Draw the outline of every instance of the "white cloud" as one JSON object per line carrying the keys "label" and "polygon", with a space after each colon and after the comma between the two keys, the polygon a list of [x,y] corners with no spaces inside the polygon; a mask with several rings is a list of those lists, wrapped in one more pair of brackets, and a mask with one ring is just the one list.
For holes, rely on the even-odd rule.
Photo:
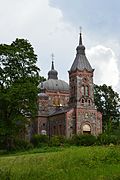
{"label": "white cloud", "polygon": [[8,40],[11,37],[15,37],[16,35],[21,36],[29,36],[36,37],[36,35],[38,39],[45,38],[46,35],[51,32],[55,29],[59,22],[62,17],[62,14],[60,10],[59,9],[51,8],[49,5],[49,1],[47,0],[34,0],[36,1],[30,0],[23,0],[19,1],[11,0],[13,1],[4,0],[1,5],[1,11],[0,13],[1,17],[1,21],[0,28],[2,32],[1,38],[2,37],[3,37]]}
{"label": "white cloud", "polygon": [[[67,71],[69,70],[72,63],[73,63],[74,57],[75,49],[78,43],[78,32],[73,25],[65,21],[61,10],[57,8],[51,7],[49,4],[49,0],[19,0],[21,1],[14,0],[8,1],[10,0],[5,0],[1,2],[0,19],[0,39],[1,43],[11,43],[16,37],[20,38],[24,38],[29,40],[35,49],[36,53],[38,56],[38,64],[41,69],[41,75],[44,75],[46,77],[51,65],[51,59],[50,54],[53,52],[55,55],[55,66],[59,73],[59,76],[61,79],[68,80],[68,75]],[[90,62],[95,69],[95,83],[100,84],[106,83],[115,87],[118,85],[119,75],[118,69],[116,63],[117,65],[117,60],[114,53],[112,49],[108,48],[99,45],[91,48],[86,53],[90,60]],[[87,37],[86,42],[88,41]]]}
{"label": "white cloud", "polygon": [[[3,43],[11,43],[16,37],[20,38],[24,38],[29,40],[35,49],[36,53],[37,54],[39,59],[38,62],[39,67],[40,65],[42,75],[46,76],[48,71],[49,71],[51,64],[51,58],[50,56],[52,52],[55,53],[55,62],[56,68],[59,72],[59,74],[62,74],[60,78],[64,78],[67,79],[68,73],[67,75],[67,71],[70,67],[73,51],[74,53],[74,46],[75,38],[74,38],[76,33],[74,27],[68,23],[64,21],[63,15],[61,10],[57,8],[51,7],[49,4],[49,0],[24,0],[18,1],[14,0],[8,1],[9,0],[4,0],[1,4],[1,9],[0,16],[1,20],[0,27],[1,32],[0,35],[0,41]],[[60,68],[64,63],[64,67]]]}
{"label": "white cloud", "polygon": [[113,87],[113,88],[117,89],[118,84],[119,80],[119,71],[117,65],[117,59],[114,52],[111,48],[108,48],[102,45],[98,45],[94,47],[93,47],[87,51],[87,54],[91,61],[90,61],[92,65],[95,69],[95,83],[98,84],[103,84],[112,85]]}

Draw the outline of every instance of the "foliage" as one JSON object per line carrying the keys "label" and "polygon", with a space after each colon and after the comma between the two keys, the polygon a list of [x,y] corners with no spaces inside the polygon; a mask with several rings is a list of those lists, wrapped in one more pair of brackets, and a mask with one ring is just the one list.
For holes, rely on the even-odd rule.
{"label": "foliage", "polygon": [[74,135],[71,140],[71,144],[79,146],[90,146],[95,144],[96,142],[96,137],[92,135]]}
{"label": "foliage", "polygon": [[81,179],[83,180],[88,179],[93,180],[100,179],[111,180],[116,179],[120,179],[120,147],[114,146],[116,147],[96,147],[92,146],[94,147],[76,147],[66,148],[63,150],[59,152],[40,153],[27,154],[15,156],[1,157],[0,160],[0,176],[2,180],[8,179],[12,179],[12,180],[16,179],[18,180],[22,179],[26,180],[28,179],[30,180],[37,179],[46,180],[44,179],[51,180],[59,180],[63,179],[66,180],[70,179],[72,180],[77,179]]}
{"label": "foliage", "polygon": [[49,141],[49,139],[47,135],[37,134],[33,135],[33,136],[31,140],[31,142],[34,146],[35,147],[47,146]]}
{"label": "foliage", "polygon": [[32,149],[33,147],[33,146],[29,141],[21,139],[16,138],[15,140],[14,138],[14,146],[12,150],[13,152],[13,150],[17,151],[21,150],[20,151]]}
{"label": "foliage", "polygon": [[31,149],[33,148],[33,146],[28,140],[20,139],[15,139],[14,142],[14,149],[12,150],[21,150],[19,151]]}
{"label": "foliage", "polygon": [[104,134],[100,134],[97,138],[97,143],[100,145],[108,145],[112,144],[117,145],[115,144],[120,144],[120,136],[114,135],[116,134],[112,134],[102,133]]}
{"label": "foliage", "polygon": [[0,47],[0,139],[4,140],[4,143],[7,149],[8,149],[12,148],[15,135],[16,136],[20,136],[25,134],[26,132],[26,127],[30,125],[30,120],[34,118],[36,114],[37,110],[37,97],[38,91],[37,87],[39,78],[39,69],[36,65],[37,60],[37,56],[34,53],[33,47],[31,45],[27,40],[21,39],[16,39],[11,45],[1,44]]}
{"label": "foliage", "polygon": [[64,136],[54,136],[52,137],[51,137],[49,145],[52,146],[64,146],[64,145],[66,142],[66,140]]}
{"label": "foliage", "polygon": [[8,86],[10,85],[17,80],[21,79],[19,78],[34,77],[38,77],[38,72],[39,70],[37,66],[36,67],[37,57],[34,53],[33,47],[31,45],[27,40],[21,39],[16,39],[11,45],[1,44],[0,47],[0,64],[1,66],[0,71],[1,69],[0,74],[1,75],[0,82],[1,86]]}
{"label": "foliage", "polygon": [[100,111],[102,113],[103,117],[103,130],[107,131],[108,132],[112,131],[112,127],[114,127],[114,128],[119,125],[119,121],[120,117],[119,109],[120,101],[119,94],[113,90],[111,86],[108,86],[104,84],[104,85],[101,86],[95,85],[94,90],[95,104],[97,107],[98,111]]}
{"label": "foliage", "polygon": [[113,134],[119,137],[120,140],[120,125],[117,127],[114,126],[114,127],[111,134]]}
{"label": "foliage", "polygon": [[46,78],[42,76],[39,77],[39,82],[43,82],[46,81]]}

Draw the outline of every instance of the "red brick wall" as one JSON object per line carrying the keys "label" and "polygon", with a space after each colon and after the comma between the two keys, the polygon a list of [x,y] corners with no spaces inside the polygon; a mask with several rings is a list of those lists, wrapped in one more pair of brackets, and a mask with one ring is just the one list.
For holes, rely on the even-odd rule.
{"label": "red brick wall", "polygon": [[65,124],[66,120],[64,112],[63,114],[60,114],[49,117],[48,128],[48,130],[50,134],[48,135],[52,136],[54,135],[65,136],[66,134],[66,122]]}
{"label": "red brick wall", "polygon": [[44,130],[47,132],[47,117],[38,117],[37,124],[37,133],[40,134],[41,134],[43,129]]}

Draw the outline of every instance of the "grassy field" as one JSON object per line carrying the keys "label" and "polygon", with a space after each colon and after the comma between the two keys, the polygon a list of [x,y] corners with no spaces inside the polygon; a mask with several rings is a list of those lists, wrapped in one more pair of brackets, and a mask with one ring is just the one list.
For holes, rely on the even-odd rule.
{"label": "grassy field", "polygon": [[[0,156],[0,180],[56,180],[120,180],[120,147],[112,146],[114,147],[74,147],[57,149],[57,152],[50,152],[38,153],[43,151],[39,150],[35,151],[31,151],[30,153],[23,154],[25,153],[20,154],[20,153],[12,155]],[[51,148],[51,151],[55,151],[56,150]]]}

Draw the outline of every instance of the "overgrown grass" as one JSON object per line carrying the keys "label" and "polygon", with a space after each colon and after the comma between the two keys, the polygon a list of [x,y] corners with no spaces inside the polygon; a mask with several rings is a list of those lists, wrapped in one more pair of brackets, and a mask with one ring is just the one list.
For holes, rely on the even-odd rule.
{"label": "overgrown grass", "polygon": [[20,155],[20,154],[12,156],[0,157],[0,180],[22,180],[20,179],[27,180],[62,180],[60,179],[67,180],[103,180],[119,180],[120,178],[120,147],[115,146],[111,147],[78,147],[62,148],[59,152],[59,148],[53,150],[58,152],[49,152],[43,153],[39,150],[34,152],[34,151],[29,154]]}
{"label": "overgrown grass", "polygon": [[14,156],[23,155],[32,154],[41,153],[56,152],[64,150],[64,148],[62,147],[54,147],[44,146],[40,148],[34,148],[29,150],[25,150],[13,151],[3,151],[5,150],[2,151],[1,149],[0,153],[0,157],[2,157]]}

